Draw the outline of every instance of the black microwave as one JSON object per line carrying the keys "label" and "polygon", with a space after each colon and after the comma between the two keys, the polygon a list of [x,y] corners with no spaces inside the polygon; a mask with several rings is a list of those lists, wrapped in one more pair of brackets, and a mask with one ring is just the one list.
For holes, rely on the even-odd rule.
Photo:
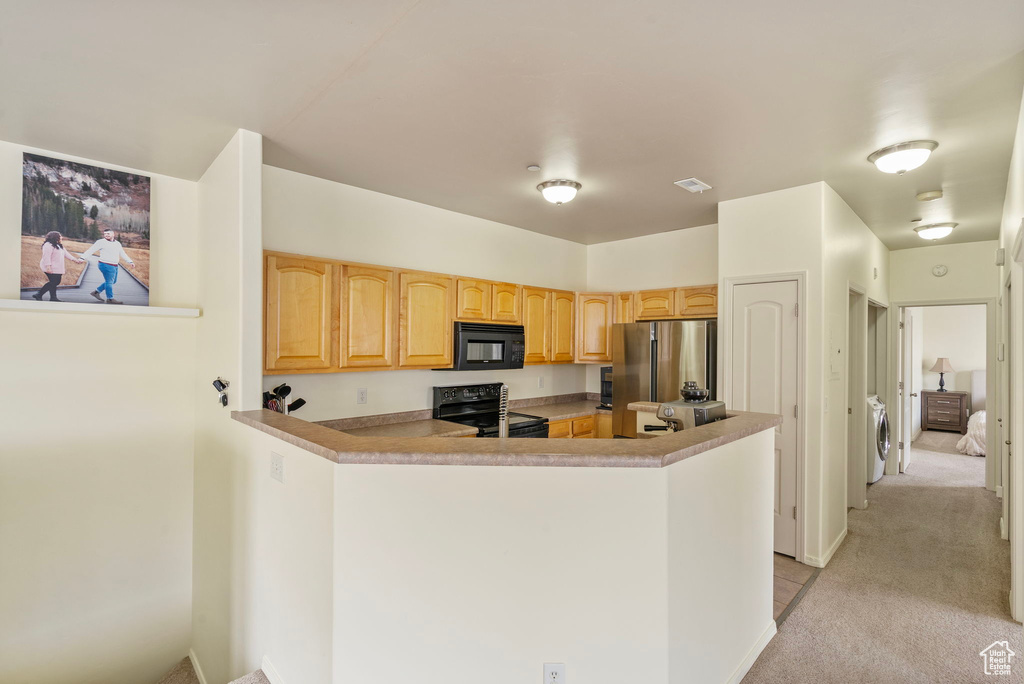
{"label": "black microwave", "polygon": [[453,370],[464,370],[522,369],[524,365],[525,355],[525,338],[524,327],[520,325],[491,324],[464,322],[454,322],[454,349]]}

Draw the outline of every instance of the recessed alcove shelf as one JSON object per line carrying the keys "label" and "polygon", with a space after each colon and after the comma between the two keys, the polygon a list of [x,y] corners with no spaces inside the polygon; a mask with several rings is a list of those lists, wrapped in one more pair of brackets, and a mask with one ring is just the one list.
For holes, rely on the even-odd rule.
{"label": "recessed alcove shelf", "polygon": [[98,303],[94,304],[85,303],[34,301],[3,299],[0,302],[0,310],[7,311],[23,311],[45,313],[59,313],[128,316],[173,318],[199,318],[202,312],[197,308],[179,308],[142,306],[111,305]]}

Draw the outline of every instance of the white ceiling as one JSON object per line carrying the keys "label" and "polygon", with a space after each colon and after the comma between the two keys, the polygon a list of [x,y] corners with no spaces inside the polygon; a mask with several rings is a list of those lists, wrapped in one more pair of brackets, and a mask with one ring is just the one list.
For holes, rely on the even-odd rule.
{"label": "white ceiling", "polygon": [[[141,3],[60,1],[19,4],[0,29],[0,139],[186,178],[198,178],[237,127],[263,132],[267,163],[588,244],[713,223],[717,202],[821,180],[830,183],[889,247],[896,249],[926,244],[913,234],[910,218],[961,223],[947,243],[996,238],[1024,76],[1024,3],[1005,0],[835,3],[817,0],[706,2],[643,0],[638,2],[414,0],[378,0],[357,3],[324,0]],[[929,164],[900,178],[881,174],[864,160],[874,148],[921,137],[940,141]],[[577,179],[584,187],[573,203],[558,208],[543,201],[534,186],[556,176]],[[671,183],[695,175],[715,188],[693,196]],[[926,206],[914,201],[914,193],[941,187],[947,197]]]}

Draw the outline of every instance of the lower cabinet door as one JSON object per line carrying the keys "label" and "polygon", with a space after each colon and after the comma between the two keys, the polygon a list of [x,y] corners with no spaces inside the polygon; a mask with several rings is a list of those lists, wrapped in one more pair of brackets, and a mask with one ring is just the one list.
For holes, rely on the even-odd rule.
{"label": "lower cabinet door", "polygon": [[563,421],[548,422],[549,431],[548,438],[572,438],[572,420],[561,420]]}

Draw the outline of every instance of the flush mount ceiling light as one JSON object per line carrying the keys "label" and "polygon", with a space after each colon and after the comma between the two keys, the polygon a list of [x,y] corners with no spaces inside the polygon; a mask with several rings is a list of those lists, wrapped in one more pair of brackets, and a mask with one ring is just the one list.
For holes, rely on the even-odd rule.
{"label": "flush mount ceiling light", "polygon": [[581,184],[575,181],[562,179],[556,179],[543,182],[538,185],[537,188],[548,202],[558,205],[566,203],[574,199],[577,193],[582,188]]}
{"label": "flush mount ceiling light", "polygon": [[894,173],[901,176],[908,171],[918,168],[926,162],[932,151],[938,147],[938,142],[927,140],[920,140],[895,144],[878,150],[871,154],[867,159],[881,171],[885,173]]}
{"label": "flush mount ceiling light", "polygon": [[934,190],[932,191],[927,191],[919,193],[915,196],[917,200],[923,202],[928,202],[940,199],[943,197],[943,190]]}
{"label": "flush mount ceiling light", "polygon": [[958,224],[950,222],[948,223],[937,223],[918,227],[914,229],[921,238],[929,240],[935,240],[943,238],[949,235]]}

